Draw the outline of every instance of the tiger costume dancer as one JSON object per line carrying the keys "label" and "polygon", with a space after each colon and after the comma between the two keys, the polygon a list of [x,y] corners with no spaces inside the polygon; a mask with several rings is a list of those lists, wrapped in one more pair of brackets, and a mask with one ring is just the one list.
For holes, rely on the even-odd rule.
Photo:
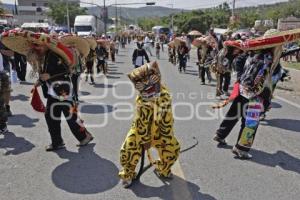
{"label": "tiger costume dancer", "polygon": [[171,177],[171,168],[172,166],[178,158],[180,150],[180,146],[173,132],[173,118],[171,97],[168,90],[161,82],[161,76],[157,62],[152,62],[135,69],[128,75],[129,79],[133,82],[136,89],[138,90],[139,94],[136,99],[136,112],[134,120],[131,127],[121,148],[120,155],[120,162],[123,168],[119,173],[122,183],[125,188],[129,187],[136,176],[135,169],[144,150],[148,150],[152,147],[156,149],[158,152],[160,159],[152,162],[158,175],[162,177]]}

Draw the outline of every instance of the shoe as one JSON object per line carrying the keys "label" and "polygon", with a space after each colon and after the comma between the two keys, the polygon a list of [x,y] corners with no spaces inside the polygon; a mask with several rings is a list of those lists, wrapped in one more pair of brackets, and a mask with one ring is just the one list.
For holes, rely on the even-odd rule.
{"label": "shoe", "polygon": [[62,144],[53,146],[52,144],[48,145],[47,147],[46,145],[46,150],[47,152],[54,151],[65,148],[65,144],[63,142]]}
{"label": "shoe", "polygon": [[4,134],[8,132],[7,126],[5,124],[5,127],[0,129],[0,134]]}
{"label": "shoe", "polygon": [[232,153],[236,155],[239,159],[251,159],[252,157],[253,156],[246,151],[239,150],[239,149],[234,146],[232,150]]}
{"label": "shoe", "polygon": [[216,100],[223,100],[223,98],[219,95],[217,95],[216,98]]}
{"label": "shoe", "polygon": [[82,146],[86,146],[88,144],[94,139],[92,135],[91,134],[87,134],[86,138],[83,140],[79,142],[81,143],[77,144],[78,147]]}
{"label": "shoe", "polygon": [[228,97],[231,95],[229,92],[224,92],[224,95]]}
{"label": "shoe", "polygon": [[122,180],[122,184],[123,188],[129,188],[131,186],[132,182],[132,180]]}
{"label": "shoe", "polygon": [[11,117],[13,115],[10,109],[10,106],[8,105],[6,105],[6,112],[8,117]]}
{"label": "shoe", "polygon": [[205,85],[205,82],[201,82],[201,85]]}
{"label": "shoe", "polygon": [[266,114],[262,113],[264,114],[261,114],[259,119],[260,121],[264,121],[266,117]]}
{"label": "shoe", "polygon": [[170,172],[167,176],[163,175],[156,169],[155,168],[154,173],[160,178],[169,179],[173,179],[173,174]]}
{"label": "shoe", "polygon": [[214,138],[213,139],[213,140],[218,142],[220,146],[221,145],[227,145],[226,141],[224,141],[226,140],[221,138],[216,134]]}

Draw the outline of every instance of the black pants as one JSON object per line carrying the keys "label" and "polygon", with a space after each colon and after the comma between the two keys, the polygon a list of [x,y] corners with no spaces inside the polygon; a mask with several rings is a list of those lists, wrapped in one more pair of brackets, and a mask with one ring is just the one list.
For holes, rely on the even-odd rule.
{"label": "black pants", "polygon": [[89,74],[90,76],[91,82],[94,82],[93,71],[94,62],[92,62],[88,61],[90,62],[86,62],[86,66],[87,70],[86,75],[86,82],[88,79]]}
{"label": "black pants", "polygon": [[16,67],[17,77],[18,75],[19,80],[23,81],[27,80],[24,78],[26,78],[26,74],[27,64],[26,57],[22,55],[18,55],[16,54],[14,58],[15,63]]}
{"label": "black pants", "polygon": [[59,145],[63,143],[63,140],[61,136],[61,121],[60,116],[61,118],[61,113],[63,113],[67,121],[69,127],[71,131],[78,141],[83,141],[86,137],[86,131],[84,127],[80,126],[77,122],[78,117],[76,113],[71,113],[70,111],[73,105],[73,103],[68,101],[65,101],[61,102],[51,97],[48,97],[45,115],[46,123],[47,121],[48,130],[50,134],[52,142],[52,145],[55,146]]}
{"label": "black pants", "polygon": [[234,100],[230,108],[220,126],[218,130],[217,129],[217,134],[220,138],[225,139],[230,133],[236,124],[239,120],[241,117],[241,126],[239,134],[237,141],[239,141],[241,136],[241,134],[245,126],[245,122],[246,118],[245,119],[247,109],[247,105],[249,101],[249,100],[244,97],[240,95]]}
{"label": "black pants", "polygon": [[219,72],[217,75],[217,93],[216,91],[217,96],[219,96],[224,92],[228,92],[229,87],[231,79],[231,72],[227,72],[220,74]]}
{"label": "black pants", "polygon": [[204,83],[205,83],[205,74],[206,74],[209,81],[209,83],[212,79],[210,71],[211,70],[207,67],[199,66],[199,78],[201,78],[201,82]]}
{"label": "black pants", "polygon": [[97,64],[96,69],[97,67],[97,73],[100,73],[101,69],[100,70],[100,66],[102,66],[103,73],[106,73],[104,67],[105,69],[105,63],[106,65],[105,60],[101,60],[97,58]]}

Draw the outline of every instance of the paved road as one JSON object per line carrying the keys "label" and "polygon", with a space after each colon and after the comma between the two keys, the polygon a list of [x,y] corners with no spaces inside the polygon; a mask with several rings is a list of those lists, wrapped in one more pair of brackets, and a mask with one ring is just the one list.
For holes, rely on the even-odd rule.
{"label": "paved road", "polygon": [[[85,199],[89,200],[142,199],[146,198],[171,200],[175,199],[234,200],[258,200],[262,199],[291,200],[299,199],[300,191],[300,109],[297,105],[289,104],[283,99],[274,101],[272,110],[259,128],[253,151],[254,158],[250,161],[235,160],[229,148],[222,149],[217,147],[212,138],[221,120],[220,116],[227,110],[216,112],[209,108],[208,104],[214,101],[215,83],[210,86],[201,86],[197,74],[196,67],[191,63],[186,74],[179,74],[176,68],[168,63],[165,54],[159,62],[163,79],[172,92],[173,96],[175,123],[175,133],[181,143],[182,149],[188,147],[194,143],[193,136],[199,140],[198,146],[182,154],[173,171],[175,176],[171,182],[163,182],[155,176],[152,169],[148,170],[141,178],[140,183],[127,190],[121,187],[117,175],[119,167],[119,149],[130,126],[135,93],[126,76],[132,67],[131,62],[132,47],[121,51],[116,64],[110,64],[108,80],[101,76],[96,79],[97,84],[93,86],[85,82],[81,83],[80,93],[82,117],[95,137],[94,143],[79,149],[75,146],[77,142],[70,132],[64,121],[62,130],[67,149],[52,153],[45,153],[44,148],[50,141],[43,115],[32,110],[29,103],[31,84],[15,85],[12,100],[12,109],[15,116],[9,119],[9,133],[0,137],[0,200],[65,200],[70,199],[74,200]],[[233,145],[237,139],[238,126],[228,138],[229,144]]]}

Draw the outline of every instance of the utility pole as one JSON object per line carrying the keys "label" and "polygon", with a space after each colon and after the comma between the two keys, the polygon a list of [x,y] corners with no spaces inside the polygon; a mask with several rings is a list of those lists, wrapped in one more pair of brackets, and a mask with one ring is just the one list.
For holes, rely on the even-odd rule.
{"label": "utility pole", "polygon": [[103,12],[104,16],[104,30],[106,36],[107,30],[107,16],[106,3],[105,5],[106,1],[107,0],[103,0],[103,4],[104,14]]}
{"label": "utility pole", "polygon": [[117,0],[115,0],[115,5],[116,3],[115,10],[115,30],[116,34],[118,30],[118,18],[117,7],[118,9],[117,4]]}
{"label": "utility pole", "polygon": [[236,0],[233,0],[232,9],[232,17],[236,16],[235,15],[235,6]]}
{"label": "utility pole", "polygon": [[[174,33],[174,13],[172,13],[171,23],[172,33]],[[172,0],[172,12],[174,8],[174,0]]]}
{"label": "utility pole", "polygon": [[70,33],[71,32],[70,27],[70,21],[69,8],[69,0],[66,0],[67,14],[67,19],[68,33]]}

